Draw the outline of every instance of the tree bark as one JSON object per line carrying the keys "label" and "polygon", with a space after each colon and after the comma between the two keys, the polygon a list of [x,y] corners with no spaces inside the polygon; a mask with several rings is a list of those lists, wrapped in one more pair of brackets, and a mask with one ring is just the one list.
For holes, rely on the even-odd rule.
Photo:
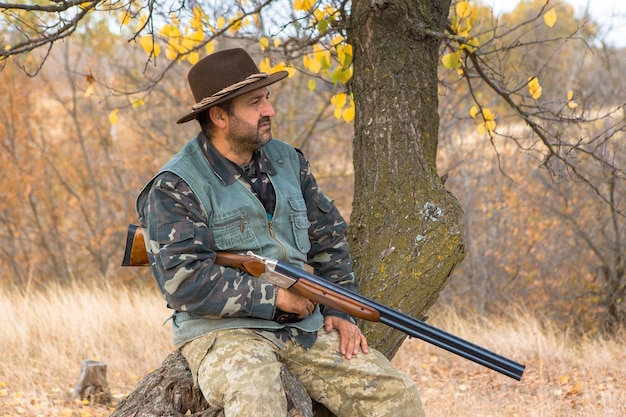
{"label": "tree bark", "polygon": [[[451,0],[353,0],[348,36],[354,55],[354,73],[351,85],[356,107],[354,147],[355,193],[349,235],[353,258],[363,294],[415,317],[421,317],[433,305],[452,272],[465,256],[462,209],[456,199],[445,188],[436,168],[438,125],[438,92],[437,73],[440,39],[423,35],[423,29],[444,32]],[[406,335],[380,324],[362,323],[362,329],[371,345],[390,358],[394,356]]]}

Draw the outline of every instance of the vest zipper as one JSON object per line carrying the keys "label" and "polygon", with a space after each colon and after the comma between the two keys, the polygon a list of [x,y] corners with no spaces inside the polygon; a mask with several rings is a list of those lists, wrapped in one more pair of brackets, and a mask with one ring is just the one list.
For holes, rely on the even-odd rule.
{"label": "vest zipper", "polygon": [[287,259],[285,246],[277,239],[276,238],[273,227],[273,221],[268,219],[268,223],[269,233],[270,235],[277,243],[280,246],[282,255],[281,260],[285,260]]}

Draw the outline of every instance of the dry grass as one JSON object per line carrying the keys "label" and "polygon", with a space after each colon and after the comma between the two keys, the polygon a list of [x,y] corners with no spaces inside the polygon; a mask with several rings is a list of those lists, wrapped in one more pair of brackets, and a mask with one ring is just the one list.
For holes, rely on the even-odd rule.
{"label": "dry grass", "polygon": [[[132,390],[139,379],[158,366],[172,349],[169,325],[161,325],[169,313],[155,291],[138,293],[125,289],[94,289],[72,288],[22,296],[6,289],[0,297],[0,416],[108,416],[112,409],[72,401],[71,394],[80,372],[81,359],[95,359],[107,362],[109,386],[117,401]],[[432,324],[503,355],[527,364],[527,369],[522,381],[518,382],[416,339],[408,340],[394,359],[394,363],[413,377],[419,385],[428,417],[459,416],[559,416],[620,417],[626,415],[626,354],[623,339],[575,341],[567,335],[540,325],[536,318],[520,313],[515,318],[481,321],[466,320],[439,307],[432,309]]]}

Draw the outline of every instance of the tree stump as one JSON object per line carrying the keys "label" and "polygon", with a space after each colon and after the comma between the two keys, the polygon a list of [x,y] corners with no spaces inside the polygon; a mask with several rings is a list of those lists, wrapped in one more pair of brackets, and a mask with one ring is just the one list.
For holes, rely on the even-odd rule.
{"label": "tree stump", "polygon": [[[134,391],[122,400],[110,417],[160,417],[164,416],[173,417],[191,416],[196,417],[224,417],[223,410],[211,408],[204,398],[199,388],[194,384],[192,374],[185,359],[179,351],[175,349],[164,361],[160,367],[149,374],[140,381]],[[314,413],[313,403],[298,379],[283,366],[281,373],[282,380],[287,398],[290,417],[312,417]],[[326,410],[322,405],[316,405],[322,409]]]}
{"label": "tree stump", "polygon": [[83,400],[87,400],[91,403],[102,404],[106,405],[110,403],[112,398],[108,385],[106,376],[107,366],[105,362],[90,360],[83,360],[81,363],[81,372],[78,380],[75,386],[72,397]]}

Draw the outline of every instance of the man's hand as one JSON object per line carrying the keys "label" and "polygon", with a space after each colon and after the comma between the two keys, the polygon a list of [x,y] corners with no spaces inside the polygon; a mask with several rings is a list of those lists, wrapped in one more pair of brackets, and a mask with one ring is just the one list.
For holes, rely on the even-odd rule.
{"label": "man's hand", "polygon": [[326,332],[337,330],[340,335],[340,352],[346,359],[350,360],[353,356],[358,354],[360,349],[364,353],[368,353],[367,339],[356,325],[349,321],[335,316],[326,316],[324,322],[324,328]]}
{"label": "man's hand", "polygon": [[276,300],[276,308],[287,313],[295,313],[299,319],[303,319],[310,315],[315,310],[316,304],[306,298],[292,292],[283,288],[279,287]]}

